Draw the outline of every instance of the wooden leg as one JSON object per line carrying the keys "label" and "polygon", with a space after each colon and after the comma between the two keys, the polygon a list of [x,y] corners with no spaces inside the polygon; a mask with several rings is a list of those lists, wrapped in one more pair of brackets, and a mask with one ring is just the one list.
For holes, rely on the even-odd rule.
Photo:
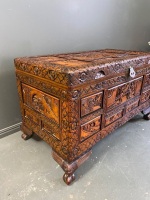
{"label": "wooden leg", "polygon": [[150,113],[149,113],[145,115],[144,114],[143,119],[147,120],[150,120]]}
{"label": "wooden leg", "polygon": [[92,152],[92,150],[89,151],[79,158],[73,162],[72,163],[68,163],[61,158],[56,152],[52,151],[52,155],[54,159],[61,167],[64,170],[65,174],[63,175],[63,179],[66,184],[69,185],[75,180],[75,176],[74,173],[82,163],[83,163],[88,159]]}
{"label": "wooden leg", "polygon": [[148,120],[150,120],[150,107],[142,111],[143,115],[144,115],[143,118],[143,119]]}
{"label": "wooden leg", "polygon": [[23,132],[21,136],[24,140],[27,140],[32,137],[33,133],[32,131],[22,124],[21,127],[21,131]]}

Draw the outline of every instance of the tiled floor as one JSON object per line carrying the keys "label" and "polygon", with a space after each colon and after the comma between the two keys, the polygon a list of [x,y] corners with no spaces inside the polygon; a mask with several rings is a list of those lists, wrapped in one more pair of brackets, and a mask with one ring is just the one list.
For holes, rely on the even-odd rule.
{"label": "tiled floor", "polygon": [[62,180],[63,172],[56,162],[52,159],[51,152],[51,148],[44,142],[34,137],[27,141],[21,140],[21,132],[15,133],[0,140],[0,200],[69,200],[67,199],[81,200],[150,200],[150,121],[144,121],[140,115],[139,115],[98,143],[93,149],[93,154],[76,172],[76,181],[71,186],[67,186]]}

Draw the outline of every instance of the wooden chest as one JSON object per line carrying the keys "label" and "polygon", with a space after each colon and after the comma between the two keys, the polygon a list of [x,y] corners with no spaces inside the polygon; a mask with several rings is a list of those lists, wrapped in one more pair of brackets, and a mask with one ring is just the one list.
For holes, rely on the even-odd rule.
{"label": "wooden chest", "polygon": [[[22,137],[27,140],[34,132],[48,143],[52,148],[52,153],[53,157],[60,165],[65,172],[63,179],[69,185],[74,179],[74,171],[88,158],[91,153],[92,146],[138,113],[150,107],[150,53],[118,50],[100,50],[95,51],[76,53],[20,58],[15,59],[16,72],[18,91],[20,99],[20,104],[22,116]],[[146,115],[149,120],[149,113]]]}

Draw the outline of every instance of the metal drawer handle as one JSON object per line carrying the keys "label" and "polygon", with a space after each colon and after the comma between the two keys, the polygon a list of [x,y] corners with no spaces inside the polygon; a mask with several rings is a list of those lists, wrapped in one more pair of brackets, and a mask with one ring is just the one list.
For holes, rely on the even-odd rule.
{"label": "metal drawer handle", "polygon": [[130,77],[133,78],[135,77],[136,73],[133,67],[130,66]]}

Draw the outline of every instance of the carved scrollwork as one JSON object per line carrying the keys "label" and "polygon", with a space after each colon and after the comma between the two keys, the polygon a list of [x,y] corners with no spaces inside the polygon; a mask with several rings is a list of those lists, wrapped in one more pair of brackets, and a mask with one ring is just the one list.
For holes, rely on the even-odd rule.
{"label": "carved scrollwork", "polygon": [[57,79],[57,75],[53,70],[49,70],[48,74],[51,80],[54,81],[55,81],[56,77]]}
{"label": "carved scrollwork", "polygon": [[39,71],[39,68],[36,66],[34,66],[33,69],[34,74],[37,75],[38,75]]}
{"label": "carved scrollwork", "polygon": [[85,82],[86,80],[86,76],[87,76],[85,72],[83,72],[79,74],[79,81],[81,82]]}

